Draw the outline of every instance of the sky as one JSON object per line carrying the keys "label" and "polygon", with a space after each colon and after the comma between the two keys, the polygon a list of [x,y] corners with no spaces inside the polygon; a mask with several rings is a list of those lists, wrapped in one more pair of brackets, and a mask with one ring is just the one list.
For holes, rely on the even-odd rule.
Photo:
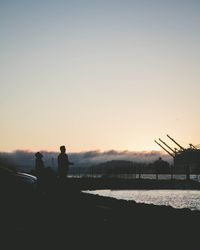
{"label": "sky", "polygon": [[67,151],[72,152],[78,152],[90,150],[123,150],[136,151],[161,150],[154,140],[160,137],[171,146],[176,146],[165,134],[169,134],[186,148],[190,142],[195,145],[200,144],[200,45],[200,1],[196,0],[65,0],[0,0],[0,112],[1,116],[0,129],[0,151],[9,152],[17,149],[39,151],[39,150],[58,151],[60,145],[66,145]]}

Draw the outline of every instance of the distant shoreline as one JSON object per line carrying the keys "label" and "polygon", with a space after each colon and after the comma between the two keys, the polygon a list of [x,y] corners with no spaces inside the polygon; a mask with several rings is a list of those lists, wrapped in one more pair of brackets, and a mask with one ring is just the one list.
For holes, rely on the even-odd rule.
{"label": "distant shoreline", "polygon": [[75,186],[79,187],[80,190],[100,190],[104,189],[121,190],[125,189],[136,190],[148,190],[167,189],[188,190],[200,190],[200,182],[199,182],[192,180],[166,180],[144,179],[130,179],[108,178],[68,178],[67,181],[71,184]]}

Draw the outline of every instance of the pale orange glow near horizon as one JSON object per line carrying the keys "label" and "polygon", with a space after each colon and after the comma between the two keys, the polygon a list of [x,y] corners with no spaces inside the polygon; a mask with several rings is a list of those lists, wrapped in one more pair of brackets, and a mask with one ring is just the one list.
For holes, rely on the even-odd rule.
{"label": "pale orange glow near horizon", "polygon": [[88,0],[76,3],[72,1],[55,1],[26,3],[20,0],[16,2],[12,1],[0,3],[0,28],[1,34],[0,83],[1,87],[0,98],[0,111],[1,115],[0,132],[0,151],[27,150],[37,151],[42,150],[59,151],[59,146],[64,144],[69,152],[75,152],[95,150],[124,150],[135,151],[162,150],[153,141],[159,137],[173,145],[165,136],[169,134],[182,145],[187,148],[190,142],[195,145],[200,144],[200,117],[199,113],[200,101],[200,76],[199,72],[200,50],[200,14],[200,2],[192,0],[187,2],[177,1],[116,1],[92,1]]}

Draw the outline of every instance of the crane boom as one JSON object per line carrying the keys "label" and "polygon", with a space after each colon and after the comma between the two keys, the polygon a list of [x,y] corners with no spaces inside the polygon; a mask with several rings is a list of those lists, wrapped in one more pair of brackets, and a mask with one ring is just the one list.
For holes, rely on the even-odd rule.
{"label": "crane boom", "polygon": [[172,138],[167,134],[167,137],[171,139],[174,143],[180,147],[180,149],[184,150],[184,148]]}
{"label": "crane boom", "polygon": [[170,152],[166,149],[159,143],[155,140],[156,143],[163,149],[171,156],[174,158],[175,156]]}
{"label": "crane boom", "polygon": [[191,144],[189,144],[191,148],[199,150],[194,146],[194,145],[190,143]]}
{"label": "crane boom", "polygon": [[174,150],[169,146],[162,140],[159,138],[160,141],[166,146],[174,153],[176,153],[175,150]]}

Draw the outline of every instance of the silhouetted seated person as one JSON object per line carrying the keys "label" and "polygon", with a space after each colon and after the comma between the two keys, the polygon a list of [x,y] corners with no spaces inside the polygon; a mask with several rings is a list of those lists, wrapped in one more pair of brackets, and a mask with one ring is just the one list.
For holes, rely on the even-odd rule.
{"label": "silhouetted seated person", "polygon": [[69,165],[73,165],[73,163],[69,161],[68,156],[66,153],[66,149],[65,146],[60,146],[60,150],[61,152],[58,156],[58,175],[61,181],[62,180],[66,179],[68,173],[69,167]]}

